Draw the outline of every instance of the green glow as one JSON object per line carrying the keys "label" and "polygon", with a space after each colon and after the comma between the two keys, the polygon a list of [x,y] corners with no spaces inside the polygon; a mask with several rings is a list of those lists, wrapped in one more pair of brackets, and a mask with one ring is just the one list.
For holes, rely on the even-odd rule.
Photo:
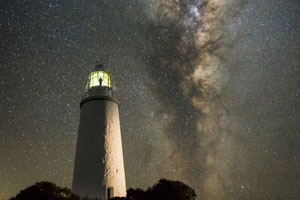
{"label": "green glow", "polygon": [[102,87],[111,87],[111,80],[110,76],[107,72],[101,71],[94,71],[89,74],[89,78],[86,89],[88,90],[89,89],[93,87],[100,86],[100,81]]}

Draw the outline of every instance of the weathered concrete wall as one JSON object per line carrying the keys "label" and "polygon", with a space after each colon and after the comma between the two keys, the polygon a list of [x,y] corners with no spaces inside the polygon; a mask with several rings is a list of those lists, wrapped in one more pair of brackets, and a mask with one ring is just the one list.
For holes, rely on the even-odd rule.
{"label": "weathered concrete wall", "polygon": [[105,157],[106,161],[106,168],[105,166],[106,171],[105,176],[106,184],[106,188],[110,187],[114,188],[113,189],[114,196],[126,196],[126,189],[125,176],[122,145],[120,126],[119,115],[119,108],[118,104],[112,101],[105,101],[106,114],[107,126],[106,130],[105,145],[106,153]]}

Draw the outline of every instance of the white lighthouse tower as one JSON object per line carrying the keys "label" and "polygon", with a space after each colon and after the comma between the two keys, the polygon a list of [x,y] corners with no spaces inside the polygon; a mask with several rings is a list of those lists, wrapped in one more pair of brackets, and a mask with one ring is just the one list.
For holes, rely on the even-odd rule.
{"label": "white lighthouse tower", "polygon": [[75,159],[73,179],[72,188],[72,192],[82,197],[106,199],[119,196],[120,197],[126,196],[126,186],[124,165],[119,115],[119,104],[113,92],[111,76],[104,68],[102,64],[98,64],[95,68],[89,75],[85,95],[82,99],[80,105],[81,110],[80,115],[80,120]]}

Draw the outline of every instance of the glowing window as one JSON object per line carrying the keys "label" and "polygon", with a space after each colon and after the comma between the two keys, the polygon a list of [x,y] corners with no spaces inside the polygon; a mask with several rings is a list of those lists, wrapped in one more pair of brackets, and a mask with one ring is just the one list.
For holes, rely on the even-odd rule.
{"label": "glowing window", "polygon": [[87,89],[98,86],[102,86],[111,87],[111,80],[110,76],[107,72],[101,71],[93,71],[95,72],[91,72],[89,76],[89,80],[87,84]]}

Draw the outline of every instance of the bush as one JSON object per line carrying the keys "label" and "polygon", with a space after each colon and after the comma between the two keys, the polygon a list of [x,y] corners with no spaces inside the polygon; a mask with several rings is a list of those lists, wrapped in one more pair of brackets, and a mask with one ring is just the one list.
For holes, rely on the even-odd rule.
{"label": "bush", "polygon": [[45,181],[41,182],[38,182],[31,186],[26,188],[26,189],[20,191],[16,196],[16,197],[11,198],[10,200],[79,200],[80,198],[72,193],[70,189],[66,188],[62,188],[58,186],[53,183]]}

